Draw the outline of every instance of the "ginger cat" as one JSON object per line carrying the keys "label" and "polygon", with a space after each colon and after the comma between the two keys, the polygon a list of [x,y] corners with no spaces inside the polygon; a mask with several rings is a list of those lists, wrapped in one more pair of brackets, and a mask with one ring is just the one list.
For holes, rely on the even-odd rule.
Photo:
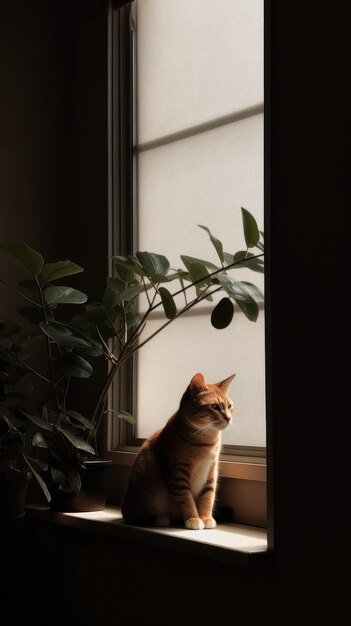
{"label": "ginger cat", "polygon": [[186,528],[196,530],[207,528],[215,528],[216,522],[212,516],[217,483],[219,454],[221,446],[221,431],[231,423],[233,404],[227,394],[229,386],[235,374],[217,384],[206,384],[202,374],[198,373],[192,379],[181,400],[179,409],[169,420],[163,429],[156,432],[144,442],[133,467],[127,493],[122,505],[123,518],[126,523],[139,525],[148,524],[159,526],[166,526],[183,520]]}

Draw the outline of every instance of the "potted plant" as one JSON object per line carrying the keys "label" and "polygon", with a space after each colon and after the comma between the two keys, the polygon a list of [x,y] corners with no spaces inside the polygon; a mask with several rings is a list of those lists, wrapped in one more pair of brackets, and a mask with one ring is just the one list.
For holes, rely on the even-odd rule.
{"label": "potted plant", "polygon": [[25,406],[25,400],[32,391],[33,387],[30,374],[17,359],[5,354],[5,359],[1,358],[5,347],[1,344],[20,331],[20,326],[11,322],[0,322],[0,462],[0,524],[15,527],[21,527],[25,511],[26,494],[30,479],[34,475],[48,499],[50,495],[41,475],[42,471],[47,469],[47,465],[36,456],[27,444],[27,437],[31,430],[31,423],[20,411],[21,406]]}
{"label": "potted plant", "polygon": [[[3,385],[3,395],[0,406],[1,429],[0,454],[0,464],[4,469],[3,476],[8,478],[4,485],[17,486],[19,475],[34,474],[52,508],[60,508],[59,502],[65,493],[70,500],[66,507],[75,508],[83,506],[74,499],[81,492],[82,478],[93,465],[95,471],[101,467],[88,435],[93,428],[88,419],[68,406],[68,393],[72,377],[88,378],[94,371],[86,356],[100,356],[104,351],[91,335],[88,342],[81,337],[82,333],[69,330],[71,315],[63,323],[59,305],[83,305],[88,297],[77,289],[55,284],[60,280],[81,272],[83,268],[68,260],[51,263],[44,263],[43,257],[24,242],[0,243],[0,250],[27,271],[31,279],[21,280],[17,288],[1,281],[4,285],[31,306],[18,307],[19,317],[25,320],[24,328],[17,322],[7,320],[0,325],[0,356],[4,365],[2,373]],[[92,504],[86,496],[85,507],[103,508],[105,502],[99,493]],[[91,491],[90,481],[86,481],[89,495]],[[45,482],[40,474],[45,471]]]}
{"label": "potted plant", "polygon": [[[0,252],[6,254],[28,271],[31,277],[30,281],[21,282],[22,290],[11,287],[32,305],[23,307],[18,312],[36,326],[36,339],[45,343],[48,366],[46,373],[36,370],[22,357],[21,346],[11,334],[8,338],[11,344],[2,348],[2,358],[29,369],[46,384],[45,391],[36,402],[32,398],[26,407],[19,408],[22,416],[37,428],[31,441],[35,449],[48,453],[51,476],[50,491],[56,484],[59,493],[80,494],[88,460],[96,460],[95,439],[100,426],[108,411],[107,398],[111,385],[121,368],[135,353],[172,322],[205,299],[212,301],[216,292],[224,292],[222,298],[212,306],[211,323],[217,329],[226,328],[234,317],[234,301],[250,321],[256,321],[259,313],[257,302],[263,295],[259,288],[249,282],[234,279],[229,271],[246,267],[255,272],[263,272],[263,233],[259,231],[256,221],[247,209],[242,209],[243,226],[246,249],[228,253],[224,251],[222,243],[204,226],[200,227],[206,231],[219,259],[218,264],[198,258],[182,255],[183,268],[172,270],[166,256],[147,252],[138,252],[134,255],[112,257],[113,270],[107,281],[101,302],[88,302],[86,294],[60,283],[67,277],[79,273],[84,269],[68,260],[45,264],[41,255],[22,242],[0,244]],[[72,377],[89,378],[93,371],[91,357],[103,357],[111,364],[99,396],[90,416],[84,416],[68,405],[69,388]],[[147,337],[148,317],[156,309],[163,309],[164,317],[159,328]],[[76,305],[80,307],[78,314],[63,319],[60,313],[63,305]],[[113,411],[117,417],[133,422],[132,416],[117,408]],[[138,301],[143,293],[148,303],[143,313],[139,312]],[[36,291],[36,296],[27,296],[22,287]],[[183,297],[182,305],[176,304],[176,296]],[[171,291],[170,282],[178,285]]]}

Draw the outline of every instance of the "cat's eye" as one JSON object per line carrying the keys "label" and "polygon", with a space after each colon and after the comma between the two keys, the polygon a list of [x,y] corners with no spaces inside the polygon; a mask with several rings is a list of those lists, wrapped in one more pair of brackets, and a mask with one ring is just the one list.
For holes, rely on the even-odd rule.
{"label": "cat's eye", "polygon": [[209,406],[213,409],[216,410],[220,410],[220,407],[218,403],[213,403]]}

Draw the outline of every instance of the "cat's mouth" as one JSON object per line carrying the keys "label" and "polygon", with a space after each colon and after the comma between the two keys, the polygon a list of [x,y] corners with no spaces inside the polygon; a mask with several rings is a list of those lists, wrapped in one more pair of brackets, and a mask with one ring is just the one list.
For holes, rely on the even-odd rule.
{"label": "cat's mouth", "polygon": [[223,430],[231,423],[232,419],[231,417],[223,416],[222,415],[222,419],[215,422],[216,427],[220,430]]}

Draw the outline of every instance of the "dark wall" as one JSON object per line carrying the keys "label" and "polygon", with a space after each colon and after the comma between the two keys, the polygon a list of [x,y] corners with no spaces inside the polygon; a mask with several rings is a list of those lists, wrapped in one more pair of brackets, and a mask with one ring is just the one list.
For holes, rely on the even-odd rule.
{"label": "dark wall", "polygon": [[[275,571],[242,575],[229,568],[201,560],[168,566],[179,558],[168,554],[154,556],[137,545],[126,548],[115,542],[112,549],[101,539],[101,554],[94,541],[89,568],[94,568],[105,559],[114,601],[124,616],[133,608],[135,589],[141,588],[147,576],[146,591],[151,595],[161,588],[164,600],[179,603],[184,593],[180,571],[185,570],[188,587],[194,578],[197,604],[202,594],[217,594],[219,606],[222,601],[221,588],[231,599],[233,620],[238,613],[243,623],[261,623],[262,612],[271,617],[279,599],[285,603],[278,622],[286,624],[308,616],[314,622],[333,610],[334,620],[344,601],[344,588],[350,584],[349,495],[349,439],[344,432],[349,410],[349,383],[346,377],[349,277],[345,276],[348,241],[350,138],[350,73],[347,67],[350,25],[346,18],[346,1],[330,6],[271,2],[271,77],[268,81],[267,104],[271,99],[271,118],[266,139],[272,154],[267,156],[267,192],[271,190],[271,209],[265,231],[270,234],[270,332],[268,338],[270,440],[269,459],[271,512],[274,508]],[[97,1],[19,2],[1,1],[1,93],[0,172],[1,239],[24,238],[51,258],[66,255],[86,267],[85,282],[97,297],[106,266],[107,169],[106,164],[106,5]],[[85,556],[89,542],[83,534],[79,540],[73,537],[68,544],[75,566],[70,570],[79,596],[87,574]],[[97,573],[92,615],[98,611],[104,581]],[[131,559],[122,581],[119,573],[113,586],[113,565],[128,564],[129,548]],[[144,590],[142,597],[146,604],[149,597]]]}
{"label": "dark wall", "polygon": [[274,536],[276,552],[277,585],[292,615],[300,615],[304,596],[315,616],[326,618],[328,610],[337,613],[346,602],[345,588],[350,586],[350,493],[349,442],[347,427],[349,398],[347,368],[346,338],[349,334],[349,316],[342,305],[348,289],[346,253],[349,243],[350,181],[350,102],[351,86],[347,63],[350,54],[349,37],[350,22],[347,16],[347,2],[321,5],[271,2],[271,87],[270,159],[271,213],[270,217],[271,347],[268,358],[271,363],[270,400],[272,418],[269,466],[273,468],[271,499],[274,504]]}
{"label": "dark wall", "polygon": [[[107,49],[106,3],[95,0],[37,0],[33,2],[0,0],[0,216],[0,241],[23,240],[42,253],[47,262],[68,258],[84,267],[84,273],[64,281],[88,292],[90,300],[102,299],[107,271]],[[91,383],[80,392],[80,384],[74,383],[72,393],[81,395],[83,410],[89,411],[100,390],[103,364],[98,363]],[[20,301],[0,285],[0,319],[14,315]],[[13,263],[1,256],[0,263],[0,277],[13,285],[24,274]]]}

